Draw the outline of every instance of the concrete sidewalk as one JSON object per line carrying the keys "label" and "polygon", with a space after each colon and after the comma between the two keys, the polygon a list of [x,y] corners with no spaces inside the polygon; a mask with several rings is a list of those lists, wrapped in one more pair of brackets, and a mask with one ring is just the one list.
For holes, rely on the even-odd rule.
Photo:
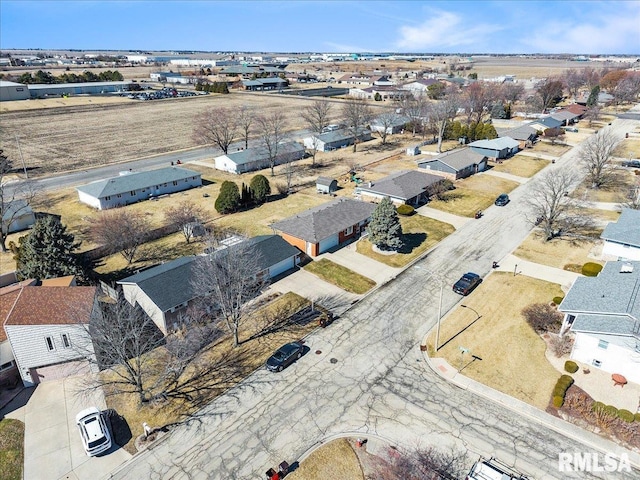
{"label": "concrete sidewalk", "polygon": [[487,170],[481,173],[488,175],[505,179],[510,180],[516,182],[520,184],[524,184],[530,180],[530,178],[523,177],[511,174],[504,172],[497,171],[493,170]]}
{"label": "concrete sidewalk", "polygon": [[417,213],[423,216],[447,223],[453,226],[457,230],[466,224],[472,218],[460,216],[445,212],[425,205],[418,208],[416,210]]}
{"label": "concrete sidewalk", "polygon": [[511,272],[517,275],[523,275],[543,280],[554,283],[560,284],[566,293],[576,279],[582,275],[577,273],[524,260],[512,254],[510,254],[498,261],[499,267],[495,270],[500,271]]}
{"label": "concrete sidewalk", "polygon": [[404,269],[400,268],[394,268],[361,254],[356,251],[357,241],[346,246],[339,248],[332,252],[326,252],[316,257],[316,261],[325,258],[333,262],[343,266],[357,273],[375,281],[377,285],[381,285],[396,277]]}
{"label": "concrete sidewalk", "polygon": [[562,156],[564,155],[564,154],[559,157],[560,156],[555,156],[532,151],[531,151],[522,150],[518,152],[518,155],[522,155],[536,158],[540,158],[552,161],[557,160]]}

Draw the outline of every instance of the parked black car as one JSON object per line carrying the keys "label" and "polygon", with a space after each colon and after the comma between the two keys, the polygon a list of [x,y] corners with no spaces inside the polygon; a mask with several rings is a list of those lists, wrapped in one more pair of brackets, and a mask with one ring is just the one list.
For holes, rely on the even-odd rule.
{"label": "parked black car", "polygon": [[477,274],[470,272],[463,275],[453,286],[453,291],[464,296],[465,296],[472,292],[482,281],[481,277]]}
{"label": "parked black car", "polygon": [[640,168],[640,160],[632,160],[628,161],[623,161],[622,164],[623,167]]}
{"label": "parked black car", "polygon": [[507,205],[510,201],[509,196],[506,194],[502,194],[498,196],[494,203],[495,203],[496,206],[503,206]]}
{"label": "parked black car", "polygon": [[266,368],[271,371],[281,371],[302,356],[304,348],[302,344],[298,342],[294,342],[283,345],[266,361]]}

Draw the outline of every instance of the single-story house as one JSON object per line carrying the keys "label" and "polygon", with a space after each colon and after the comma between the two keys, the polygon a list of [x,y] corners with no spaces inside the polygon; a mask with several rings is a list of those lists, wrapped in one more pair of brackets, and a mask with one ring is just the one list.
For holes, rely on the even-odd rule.
{"label": "single-story house", "polygon": [[520,148],[520,143],[516,140],[510,137],[499,137],[499,138],[488,140],[478,140],[469,144],[469,146],[474,152],[497,159],[502,159],[507,158],[517,153]]}
{"label": "single-story house", "polygon": [[376,74],[358,73],[349,73],[344,75],[338,79],[338,83],[345,83],[351,85],[373,86],[374,85],[393,85],[393,82],[390,80],[389,75]]}
{"label": "single-story house", "polygon": [[[306,148],[313,149],[314,147],[319,151],[325,152],[348,146],[353,145],[355,138],[351,132],[347,129],[340,129],[320,134],[315,134],[309,137],[304,138],[303,142]],[[372,139],[371,131],[368,129],[362,129],[358,136],[358,141],[361,142],[368,141]]]}
{"label": "single-story house", "polygon": [[337,180],[327,177],[320,176],[316,181],[316,188],[318,193],[329,194],[333,194],[338,188],[338,184]]}
{"label": "single-story house", "polygon": [[561,330],[563,334],[569,330],[575,334],[575,340],[571,354],[572,359],[601,369],[607,372],[621,374],[629,381],[640,384],[640,296],[637,291],[640,284],[640,262],[613,261],[607,263],[597,277],[578,277],[558,308],[565,316]]}
{"label": "single-story house", "polygon": [[78,192],[80,201],[100,210],[122,206],[162,195],[178,192],[201,186],[202,182],[201,173],[188,169],[174,166],[143,172],[124,172],[119,176],[103,180],[96,181],[76,188]]}
{"label": "single-story house", "polygon": [[[180,318],[189,306],[199,295],[192,282],[197,277],[199,266],[198,262],[207,261],[207,256],[186,256],[149,269],[118,281],[126,300],[133,305],[138,304],[165,335],[170,331],[177,329],[181,322]],[[260,271],[258,275],[265,279],[272,278],[295,267],[298,262],[299,251],[277,235],[264,235],[251,238],[237,244],[225,247],[231,249],[241,245],[249,247],[256,256]],[[213,251],[211,255],[223,254],[224,249]]]}
{"label": "single-story house", "polygon": [[5,206],[5,211],[3,212],[1,228],[4,233],[11,233],[27,229],[33,226],[36,220],[35,215],[27,201],[23,199],[18,199],[7,203]]}
{"label": "single-story house", "polygon": [[370,129],[374,132],[382,133],[386,126],[386,134],[396,134],[402,132],[407,124],[411,122],[411,119],[403,115],[395,114],[387,119],[378,117],[373,120],[370,125]]}
{"label": "single-story house", "polygon": [[339,198],[325,204],[309,209],[298,214],[275,223],[271,225],[274,231],[291,244],[310,256],[314,257],[323,253],[334,247],[341,245],[358,237],[369,223],[372,214],[376,207],[371,203],[342,198]]}
{"label": "single-story house", "polygon": [[563,108],[563,110],[565,110],[575,114],[578,115],[578,118],[582,118],[582,117],[586,112],[588,109],[586,106],[577,104],[578,103],[574,103]]}
{"label": "single-story house", "polygon": [[424,94],[428,92],[428,87],[437,83],[439,83],[439,81],[435,79],[417,79],[413,81],[402,85],[400,88],[407,90],[413,93],[419,93]]}
{"label": "single-story house", "polygon": [[359,196],[364,200],[379,201],[386,197],[390,198],[394,204],[408,204],[416,206],[427,202],[430,196],[430,192],[433,187],[444,180],[444,176],[434,175],[415,170],[404,170],[392,174],[379,180],[371,182],[365,182],[357,186],[354,193]]}
{"label": "single-story house", "polygon": [[523,125],[518,127],[512,128],[508,128],[504,129],[496,128],[498,137],[508,137],[518,141],[520,145],[520,149],[524,149],[528,146],[530,146],[534,143],[536,139],[538,134],[538,130],[528,125]]}
{"label": "single-story house", "polygon": [[[214,161],[216,169],[236,174],[240,174],[265,168],[270,166],[268,149],[262,145],[224,154],[215,158]],[[274,160],[274,165],[279,165],[304,158],[305,152],[304,146],[297,142],[286,142],[278,144],[277,153]]]}
{"label": "single-story house", "polygon": [[612,256],[619,260],[633,260],[640,261],[640,210],[624,208],[617,222],[610,222],[605,228],[600,237],[604,242],[602,254],[605,257]]}
{"label": "single-story house", "polygon": [[558,128],[562,126],[563,122],[559,120],[557,120],[551,116],[545,116],[531,121],[528,125],[537,130],[543,132],[548,129],[553,129]]}
{"label": "single-story house", "polygon": [[567,126],[574,123],[579,119],[579,115],[563,109],[552,114],[551,117],[562,122],[562,126]]}
{"label": "single-story house", "polygon": [[44,286],[26,285],[2,296],[3,310],[8,306],[6,317],[2,318],[4,330],[13,354],[18,373],[25,386],[33,386],[43,381],[56,379],[90,370],[90,366],[83,355],[94,350],[86,328],[96,309],[96,287],[58,286]]}
{"label": "single-story house", "polygon": [[380,86],[376,85],[376,86],[356,88],[349,88],[349,96],[362,99],[375,99],[378,94],[379,98],[384,101],[389,100],[398,100],[411,95],[411,93],[400,88],[390,85],[384,85]]}
{"label": "single-story house", "polygon": [[442,153],[434,157],[420,159],[417,164],[419,168],[437,172],[438,175],[443,175],[453,180],[461,179],[482,171],[486,169],[488,160],[487,156],[476,152],[470,148],[466,147]]}
{"label": "single-story house", "polygon": [[[613,101],[614,99],[613,95],[601,91],[598,95],[597,103],[600,105],[605,105]],[[576,104],[585,105],[585,107],[590,95],[590,92],[582,91],[575,100]]]}
{"label": "single-story house", "polygon": [[279,77],[270,77],[268,78],[258,78],[250,80],[242,80],[243,88],[246,90],[253,91],[276,90],[288,87],[289,83],[286,79],[283,79]]}
{"label": "single-story house", "polygon": [[150,75],[150,79],[154,81],[160,81],[158,82],[166,81],[170,77],[181,77],[182,75],[181,73],[177,72],[151,72]]}

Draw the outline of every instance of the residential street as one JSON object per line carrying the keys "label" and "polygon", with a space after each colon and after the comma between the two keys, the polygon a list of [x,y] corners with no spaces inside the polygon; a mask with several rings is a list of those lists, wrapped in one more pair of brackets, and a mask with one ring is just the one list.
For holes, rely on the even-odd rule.
{"label": "residential street", "polygon": [[[443,241],[422,260],[356,304],[328,328],[317,331],[306,340],[311,351],[281,374],[258,370],[239,386],[215,401],[195,420],[166,436],[150,449],[132,458],[109,477],[118,479],[141,478],[159,479],[182,478],[251,479],[264,478],[264,471],[284,460],[293,463],[308,451],[334,436],[349,434],[356,436],[379,435],[393,444],[408,447],[433,445],[442,448],[450,445],[469,450],[470,460],[477,455],[493,455],[538,480],[565,478],[587,479],[594,478],[636,479],[640,472],[598,473],[558,471],[558,453],[565,452],[623,451],[597,436],[584,432],[580,437],[585,443],[551,429],[527,415],[453,385],[434,373],[425,362],[419,348],[420,341],[437,320],[440,284],[432,278],[434,271],[444,277],[443,314],[462,300],[449,287],[466,270],[488,275],[492,261],[503,258],[517,247],[531,229],[525,218],[524,200],[530,194],[532,182],[527,182],[509,194],[512,201],[506,207],[489,207],[481,219],[468,221]],[[577,163],[577,149],[573,149],[547,168],[554,169]],[[638,122],[617,119],[610,128],[622,136]]]}

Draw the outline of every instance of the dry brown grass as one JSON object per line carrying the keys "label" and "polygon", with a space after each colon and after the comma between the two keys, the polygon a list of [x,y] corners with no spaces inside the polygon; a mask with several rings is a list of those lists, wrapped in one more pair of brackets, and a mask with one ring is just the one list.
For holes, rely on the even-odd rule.
{"label": "dry brown grass", "polygon": [[319,480],[330,479],[353,480],[364,480],[364,475],[356,454],[347,439],[342,438],[330,442],[322,446],[310,454],[300,465],[298,469],[286,476],[291,480]]}
{"label": "dry brown grass", "polygon": [[516,188],[519,184],[515,182],[486,174],[477,174],[470,177],[455,182],[456,189],[445,193],[442,200],[434,200],[429,203],[429,206],[443,211],[462,216],[473,217],[478,210],[483,210],[490,206],[495,200],[498,195],[502,193],[507,193]]}
{"label": "dry brown grass", "polygon": [[534,153],[539,153],[558,157],[562,155],[571,149],[571,147],[567,145],[560,145],[558,144],[554,145],[545,141],[541,141],[536,143],[533,149]]}
{"label": "dry brown grass", "polygon": [[551,161],[522,155],[517,155],[500,163],[490,162],[493,171],[502,172],[522,177],[529,178],[533,176],[548,165]]}
{"label": "dry brown grass", "polygon": [[582,266],[586,262],[604,263],[589,256],[590,252],[597,250],[601,242],[596,237],[592,240],[585,239],[581,240],[572,240],[561,238],[556,238],[547,242],[540,230],[533,230],[514,252],[515,255],[525,260],[553,267],[574,271],[576,265]]}
{"label": "dry brown grass", "polygon": [[[542,409],[548,405],[550,395],[558,376],[557,370],[545,359],[545,343],[526,322],[521,313],[522,308],[532,303],[545,303],[562,292],[558,285],[521,275],[514,276],[508,273],[494,272],[463,302],[470,308],[457,308],[443,320],[440,333],[440,347],[436,356],[445,358],[453,368],[462,369],[463,374],[488,386]],[[435,331],[429,336],[427,346],[430,352],[434,353]],[[461,354],[460,346],[468,349],[469,353]],[[479,356],[482,360],[472,361],[472,355]],[[475,321],[477,317],[472,309],[476,310],[481,318]]]}
{"label": "dry brown grass", "polygon": [[638,181],[638,177],[634,174],[633,170],[617,169],[613,173],[613,179],[609,185],[596,189],[590,188],[591,184],[585,179],[572,194],[572,197],[586,201],[612,203],[623,203],[627,201],[627,196],[631,187]]}
{"label": "dry brown grass", "polygon": [[621,141],[616,148],[613,155],[626,159],[630,158],[635,159],[640,158],[640,138],[633,137],[631,138],[626,138]]}
{"label": "dry brown grass", "polygon": [[[256,369],[261,367],[269,356],[282,344],[300,339],[316,328],[316,324],[289,324],[277,331],[248,340],[252,336],[261,332],[270,313],[276,310],[281,314],[292,314],[308,305],[308,301],[293,293],[287,293],[266,306],[252,317],[252,322],[245,325],[240,332],[241,345],[236,348],[232,347],[232,340],[228,334],[208,352],[206,359],[212,366],[233,355],[240,364],[240,372],[234,383],[237,383]],[[107,397],[107,407],[115,410],[126,419],[132,433],[132,439],[123,447],[131,453],[135,453],[134,441],[136,437],[142,434],[142,422],[146,422],[153,427],[162,427],[182,420],[202,405],[195,406],[185,403],[181,400],[170,400],[164,403],[154,405],[150,404],[140,405],[136,394],[121,394]],[[150,352],[151,357],[161,352]],[[218,378],[212,378],[211,381],[214,385]],[[212,401],[215,395],[207,400]]]}

